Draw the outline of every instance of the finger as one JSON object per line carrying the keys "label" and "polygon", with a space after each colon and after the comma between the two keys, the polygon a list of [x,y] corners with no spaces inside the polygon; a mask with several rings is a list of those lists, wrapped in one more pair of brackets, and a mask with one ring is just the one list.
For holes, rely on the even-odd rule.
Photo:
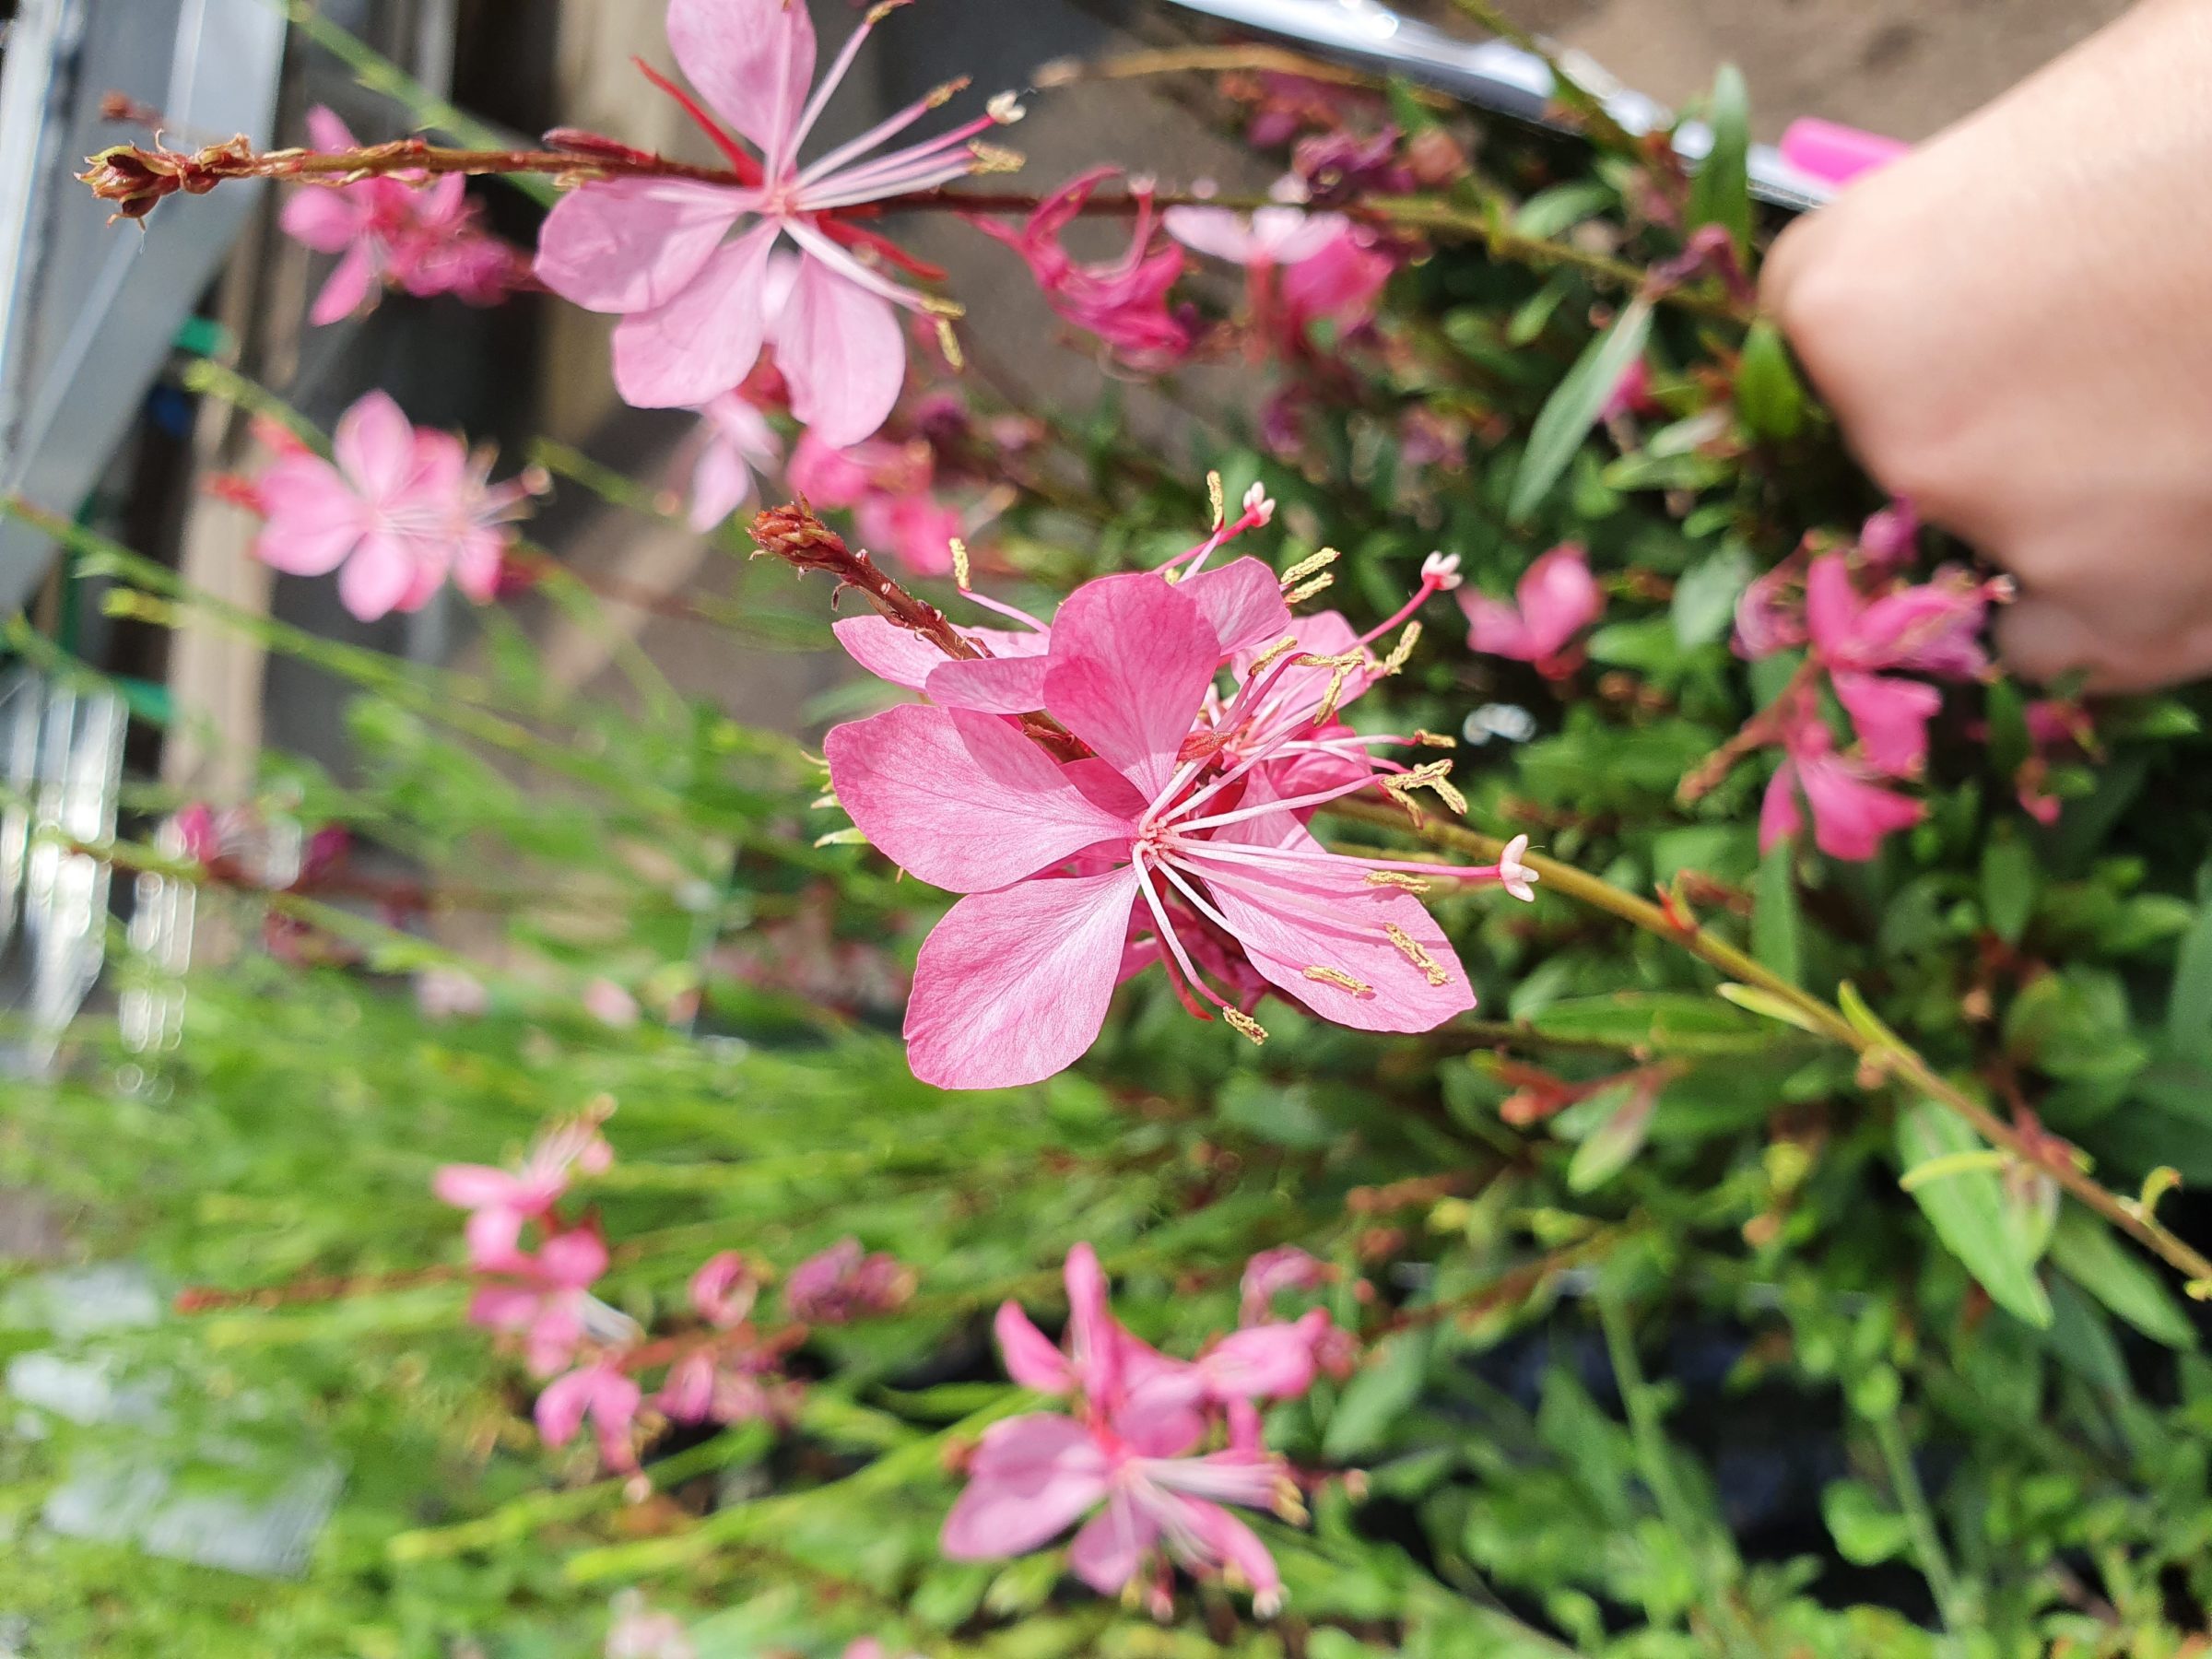
{"label": "finger", "polygon": [[2145,690],[2198,677],[2212,666],[2212,629],[2200,625],[2155,641],[2125,639],[2083,617],[2077,610],[2048,597],[2030,595],[2009,607],[1997,625],[2000,651],[2008,665],[2028,680],[2045,684],[2075,671],[2084,672],[2090,690],[2115,692]]}

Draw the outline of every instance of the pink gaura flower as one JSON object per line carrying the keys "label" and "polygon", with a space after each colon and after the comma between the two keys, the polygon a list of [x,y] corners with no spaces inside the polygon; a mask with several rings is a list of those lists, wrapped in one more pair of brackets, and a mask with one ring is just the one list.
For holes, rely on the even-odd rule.
{"label": "pink gaura flower", "polygon": [[[379,288],[389,283],[418,298],[451,292],[477,305],[495,303],[512,292],[527,275],[524,255],[482,229],[478,211],[468,199],[466,178],[453,173],[430,182],[386,175],[340,184],[301,186],[286,200],[280,221],[285,233],[316,252],[342,256],[311,311],[310,321],[319,326],[340,321],[372,302]],[[360,147],[342,120],[327,108],[317,107],[306,118],[313,147],[324,154],[353,151]]]}
{"label": "pink gaura flower", "polygon": [[1804,821],[1799,804],[1800,792],[1811,809],[1816,844],[1831,857],[1857,863],[1875,858],[1887,836],[1919,823],[1925,814],[1924,804],[1883,786],[1868,765],[1835,753],[1832,735],[1806,695],[1784,727],[1784,758],[1767,791],[1760,818],[1761,852],[1801,831]]}
{"label": "pink gaura flower", "polygon": [[1133,181],[1129,189],[1139,204],[1127,251],[1116,261],[1085,264],[1067,253],[1061,239],[1100,184],[1118,171],[1103,166],[1080,175],[1043,201],[1018,231],[980,217],[970,221],[1018,253],[1028,264],[1047,302],[1061,319],[1098,337],[1114,356],[1139,371],[1156,371],[1186,359],[1196,344],[1196,330],[1190,318],[1170,311],[1168,295],[1186,269],[1181,247],[1158,240],[1150,183]]}
{"label": "pink gaura flower", "polygon": [[1921,520],[1910,502],[1900,500],[1869,516],[1860,533],[1859,548],[1862,559],[1876,571],[1888,573],[1910,564],[1917,554]]}
{"label": "pink gaura flower", "polygon": [[688,1288],[690,1300],[701,1318],[717,1330],[732,1330],[742,1324],[749,1316],[758,1300],[759,1280],[744,1256],[735,1252],[722,1252],[712,1257],[696,1271]]}
{"label": "pink gaura flower", "polygon": [[348,610],[361,621],[423,608],[448,578],[477,603],[488,602],[498,587],[502,561],[514,537],[508,523],[519,514],[534,483],[490,484],[488,457],[472,457],[457,436],[415,429],[390,397],[378,391],[366,395],[341,418],[334,437],[335,464],[307,452],[282,455],[257,480],[256,490],[268,520],[256,544],[257,558],[288,575],[320,576],[340,570],[338,594]]}
{"label": "pink gaura flower", "polygon": [[1395,264],[1364,229],[1342,215],[1284,205],[1260,208],[1247,218],[1226,208],[1185,206],[1168,209],[1163,219],[1170,232],[1188,247],[1245,268],[1254,322],[1300,338],[1310,323],[1325,319],[1347,328],[1368,321]]}
{"label": "pink gaura flower", "polygon": [[841,1324],[894,1311],[912,1297],[915,1285],[914,1271],[886,1253],[866,1253],[857,1239],[847,1238],[794,1268],[784,1286],[784,1303],[793,1319],[810,1324]]}
{"label": "pink gaura flower", "polygon": [[[1269,740],[1233,750],[1224,740],[1262,710],[1288,675],[1320,667],[1348,681],[1363,665],[1356,657],[1330,665],[1294,650],[1250,662],[1226,699],[1214,687],[1245,609],[1282,603],[1272,571],[1240,559],[1208,585],[1147,573],[1105,578],[1080,588],[1059,609],[1043,658],[956,665],[964,670],[1005,669],[1014,693],[983,673],[959,676],[968,707],[902,707],[832,731],[826,746],[836,795],[871,843],[917,877],[965,896],[924,945],[905,1027],[915,1076],[946,1088],[1005,1087],[1038,1081],[1068,1066],[1098,1038],[1121,970],[1133,914],[1150,912],[1184,990],[1256,1041],[1265,1033],[1199,973],[1163,897],[1173,892],[1279,991],[1335,1023],[1377,1031],[1427,1031],[1475,1005],[1453,947],[1404,879],[1503,880],[1506,870],[1353,858],[1326,851],[1304,828],[1311,810],[1368,785],[1371,770],[1302,794],[1287,794],[1266,768],[1334,722],[1326,702]],[[998,714],[976,712],[989,693],[1001,712],[1041,707],[1089,751],[1075,761],[1054,757]],[[1394,788],[1442,779],[1441,761]]]}
{"label": "pink gaura flower", "polygon": [[1580,665],[1581,653],[1573,646],[1578,634],[1602,618],[1606,601],[1580,547],[1569,544],[1549,551],[1533,562],[1519,584],[1515,603],[1509,604],[1465,588],[1458,598],[1470,624],[1469,646],[1476,652],[1533,664],[1548,678],[1563,678]]}
{"label": "pink gaura flower", "polygon": [[549,1227],[554,1208],[568,1191],[576,1172],[599,1175],[613,1166],[613,1150],[601,1134],[604,1113],[591,1113],[559,1124],[538,1140],[520,1168],[514,1171],[478,1165],[446,1165],[436,1171],[431,1189],[442,1202],[472,1212],[467,1233],[472,1265],[481,1272],[529,1271],[529,1264],[517,1249],[524,1228],[533,1223]]}
{"label": "pink gaura flower", "polygon": [[1909,153],[1912,147],[1901,141],[1817,118],[1804,118],[1793,123],[1784,132],[1780,147],[1783,159],[1792,166],[1832,185],[1842,186],[1867,172],[1881,169]]}
{"label": "pink gaura flower", "polygon": [[[1077,1245],[1065,1265],[1071,1318],[1065,1352],[1050,1344],[1015,1303],[1002,1308],[996,1325],[1010,1376],[1025,1386],[1072,1399],[1077,1415],[1033,1414],[998,1423],[986,1431],[969,1464],[969,1484],[946,1521],[940,1546],[952,1559],[994,1559],[1028,1553],[1089,1514],[1072,1544],[1069,1561],[1078,1577],[1100,1594],[1112,1594],[1137,1582],[1149,1558],[1242,1582],[1264,1617],[1281,1605],[1280,1577],[1265,1547],[1225,1504],[1303,1517],[1297,1488],[1284,1463],[1252,1445],[1200,1454],[1210,1384],[1198,1370],[1167,1359],[1126,1333],[1107,1309],[1105,1279],[1088,1245]],[[1251,1366],[1217,1359],[1212,1377],[1230,1391],[1301,1393],[1312,1376],[1292,1388],[1293,1371],[1257,1353]]]}
{"label": "pink gaura flower", "polygon": [[[744,382],[765,344],[773,345],[796,418],[838,447],[870,437],[888,416],[905,378],[906,350],[898,311],[942,312],[947,308],[885,274],[884,260],[916,267],[893,247],[836,218],[853,208],[935,188],[991,162],[973,140],[1020,112],[1009,99],[994,100],[991,113],[888,156],[876,152],[946,99],[931,94],[804,167],[798,154],[887,6],[869,12],[810,97],[818,46],[807,6],[786,0],[670,0],[666,31],[677,60],[703,102],[675,94],[727,159],[732,183],[640,178],[587,182],[560,201],[541,233],[536,272],[549,288],[584,308],[622,317],[614,343],[615,379],[625,399],[641,406],[703,406]],[[785,291],[772,292],[770,253],[786,239],[799,251]],[[876,257],[865,263],[853,252],[856,241]]]}
{"label": "pink gaura flower", "polygon": [[534,1255],[512,1253],[504,1259],[480,1265],[480,1269],[504,1275],[511,1282],[487,1286],[477,1292],[468,1308],[468,1320],[480,1327],[521,1335],[526,1363],[534,1375],[550,1376],[571,1364],[585,1341],[606,1324],[590,1290],[608,1267],[606,1243],[589,1228],[553,1233]]}
{"label": "pink gaura flower", "polygon": [[768,420],[751,402],[734,391],[713,400],[700,410],[700,426],[677,465],[688,497],[688,524],[702,535],[716,528],[755,496],[756,477],[781,463],[782,447]]}
{"label": "pink gaura flower", "polygon": [[1869,603],[1860,596],[1845,556],[1830,553],[1813,560],[1806,579],[1806,625],[1815,662],[1826,671],[1837,697],[1850,715],[1866,758],[1880,772],[1901,777],[1918,772],[1926,757],[1928,724],[1942,705],[1936,688],[1880,671],[1905,668],[1959,679],[1978,677],[1989,665],[1980,641],[1994,589],[1954,572],[1924,584],[1900,588]]}
{"label": "pink gaura flower", "polygon": [[644,1401],[641,1386],[611,1359],[576,1368],[549,1383],[537,1398],[534,1415],[541,1435],[548,1445],[562,1446],[573,1440],[588,1419],[594,1429],[603,1462],[610,1468],[627,1471],[636,1470],[635,1425]]}
{"label": "pink gaura flower", "polygon": [[1601,424],[1607,424],[1632,415],[1646,413],[1655,406],[1652,395],[1653,378],[1648,359],[1640,357],[1625,371],[1609,394],[1599,412],[1598,419]]}
{"label": "pink gaura flower", "polygon": [[1298,1246],[1280,1246],[1253,1255],[1242,1276],[1240,1288],[1241,1322],[1248,1325],[1265,1323],[1271,1316],[1275,1297],[1286,1291],[1313,1291],[1335,1279],[1335,1270]]}

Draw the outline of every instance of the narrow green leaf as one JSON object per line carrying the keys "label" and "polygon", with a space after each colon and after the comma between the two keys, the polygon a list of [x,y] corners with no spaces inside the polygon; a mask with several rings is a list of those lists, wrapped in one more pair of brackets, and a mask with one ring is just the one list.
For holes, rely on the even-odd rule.
{"label": "narrow green leaf", "polygon": [[1653,322],[1653,303],[1641,296],[1624,308],[1604,333],[1594,341],[1552,394],[1536,419],[1518,471],[1509,504],[1509,517],[1517,523],[1527,519],[1562,477],[1594,424],[1608,396],[1646,348]]}
{"label": "narrow green leaf", "polygon": [[1856,1566],[1870,1568],[1905,1554],[1912,1544],[1912,1525],[1904,1515],[1887,1506],[1872,1488],[1859,1481],[1847,1479],[1831,1484],[1821,1495],[1822,1513],[1841,1556]]}
{"label": "narrow green leaf", "polygon": [[1732,624],[1739,600],[1757,571],[1748,551],[1739,543],[1731,541],[1692,568],[1677,582],[1672,606],[1672,620],[1677,642],[1686,650],[1721,640]]}
{"label": "narrow green leaf", "polygon": [[1566,1181],[1571,1190],[1579,1194],[1594,1192],[1609,1182],[1633,1160],[1645,1144],[1658,1093],[1650,1086],[1630,1089],[1627,1099],[1613,1110],[1604,1122],[1582,1141],[1570,1166]]}
{"label": "narrow green leaf", "polygon": [[2070,1208],[2061,1216],[2051,1242],[2051,1257],[2056,1265],[2116,1316],[2154,1340],[2181,1350],[2196,1347],[2196,1331],[2157,1272],[2125,1245],[2103,1221],[2083,1210]]}
{"label": "narrow green leaf", "polygon": [[2003,1178],[1995,1172],[1966,1166],[1964,1156],[1987,1150],[1980,1137],[1954,1114],[1934,1102],[1923,1102],[1900,1119],[1897,1133],[1899,1157],[1905,1171],[1959,1159],[1952,1172],[1916,1183],[1911,1193],[1946,1247],[1957,1257],[1999,1306],[2038,1329],[2049,1328],[2053,1313],[2025,1239],[2008,1218]]}
{"label": "narrow green leaf", "polygon": [[1735,388],[1737,410],[1748,430],[1758,438],[1780,441],[1793,439],[1803,429],[1806,408],[1806,394],[1781,334],[1771,323],[1762,318],[1749,329],[1739,360]]}
{"label": "narrow green leaf", "polygon": [[2167,1029],[2172,1049],[2181,1055],[2212,1054],[2212,902],[2201,908],[2181,945],[2168,1004]]}
{"label": "narrow green leaf", "polygon": [[2009,837],[1991,841],[1983,852],[1982,882],[1984,914],[1994,931],[2008,945],[2019,944],[2034,911],[2040,885],[2036,859],[2025,842]]}
{"label": "narrow green leaf", "polygon": [[1854,985],[1846,981],[1839,986],[1837,1005],[1853,1029],[1877,1047],[1888,1052],[1905,1052],[1906,1046],[1871,1009]]}
{"label": "narrow green leaf", "polygon": [[1821,1028],[1806,1014],[1783,999],[1761,989],[1735,982],[1726,982],[1718,987],[1719,994],[1726,1000],[1753,1013],[1789,1024],[1814,1034],[1821,1034]]}
{"label": "narrow green leaf", "polygon": [[1716,77],[1707,116],[1712,134],[1712,147],[1693,182],[1687,220],[1689,229],[1714,223],[1725,227],[1742,252],[1749,249],[1752,228],[1752,208],[1749,192],[1748,161],[1751,141],[1748,88],[1741,73],[1732,65],[1724,65]]}
{"label": "narrow green leaf", "polygon": [[1795,883],[1794,849],[1785,838],[1762,857],[1756,879],[1751,933],[1754,957],[1769,971],[1795,985],[1803,982],[1803,920]]}
{"label": "narrow green leaf", "polygon": [[1333,1464],[1352,1461],[1384,1445],[1391,1425],[1416,1401],[1424,1384],[1429,1347],[1426,1332],[1405,1332],[1384,1342],[1346,1386],[1329,1419],[1324,1439],[1324,1453]]}

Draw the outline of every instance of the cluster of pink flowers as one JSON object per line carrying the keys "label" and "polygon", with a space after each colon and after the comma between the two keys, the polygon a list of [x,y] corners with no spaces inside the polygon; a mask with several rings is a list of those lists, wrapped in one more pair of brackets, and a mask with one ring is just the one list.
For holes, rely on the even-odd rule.
{"label": "cluster of pink flowers", "polygon": [[[482,229],[478,208],[468,199],[466,178],[453,173],[433,181],[383,174],[335,184],[303,186],[287,200],[280,218],[286,233],[315,252],[340,255],[340,261],[310,312],[311,322],[319,325],[335,323],[372,304],[381,288],[391,286],[418,298],[449,293],[478,305],[496,303],[530,279],[527,255]],[[317,152],[344,154],[359,148],[355,136],[332,111],[318,106],[306,119]]]}
{"label": "cluster of pink flowers", "polygon": [[[1870,522],[1856,550],[1800,553],[1751,584],[1738,607],[1736,649],[1751,661],[1803,649],[1806,665],[1773,705],[1758,716],[1747,735],[1783,752],[1761,813],[1761,842],[1767,849],[1803,830],[1808,806],[1816,844],[1832,857],[1857,862],[1873,858],[1887,836],[1920,822],[1925,807],[1888,783],[1919,777],[1925,765],[1931,722],[1943,705],[1940,689],[1907,674],[1959,682],[1984,678],[1991,667],[1982,641],[1991,606],[2009,596],[2006,582],[1979,581],[1962,569],[1946,569],[1924,584],[1905,582],[1897,571],[1912,556],[1915,527],[1908,515],[1895,510]],[[1823,687],[1833,696],[1856,742],[1842,751],[1820,700]]]}
{"label": "cluster of pink flowers", "polygon": [[[535,269],[547,288],[587,309],[620,316],[614,345],[615,379],[625,399],[641,406],[705,407],[742,384],[771,345],[797,419],[835,448],[868,439],[888,416],[906,377],[906,354],[899,310],[946,315],[954,309],[887,275],[886,265],[924,270],[889,243],[849,223],[853,210],[944,184],[1005,159],[977,139],[1021,112],[1010,98],[994,99],[987,114],[887,156],[882,147],[946,100],[935,92],[804,166],[799,153],[888,5],[872,9],[816,87],[817,41],[807,6],[781,0],[671,0],[665,18],[670,46],[699,100],[667,87],[726,159],[733,183],[670,178],[613,178],[586,181],[562,199],[543,229]],[[631,154],[610,141],[569,135],[581,156]],[[771,259],[786,240],[797,257]]]}
{"label": "cluster of pink flowers", "polygon": [[1534,897],[1520,839],[1497,866],[1474,867],[1331,853],[1305,827],[1315,808],[1376,786],[1415,811],[1414,792],[1429,789],[1460,810],[1447,759],[1409,765],[1375,753],[1394,746],[1452,747],[1431,734],[1359,733],[1341,715],[1362,693],[1403,665],[1418,633],[1415,623],[1387,659],[1371,648],[1458,580],[1456,560],[1432,557],[1410,602],[1380,627],[1362,632],[1335,611],[1294,618],[1285,589],[1306,597],[1327,553],[1281,577],[1253,557],[1206,568],[1229,540],[1269,522],[1274,505],[1255,489],[1241,516],[1157,571],[1104,577],[1075,591],[1050,623],[971,594],[1020,628],[960,629],[980,656],[963,661],[879,617],[843,621],[837,636],[863,667],[930,700],[836,728],[825,745],[835,796],[870,842],[913,876],[964,897],[923,946],[905,1026],[914,1074],[947,1088],[1005,1087],[1039,1081],[1072,1065],[1099,1037],[1115,985],[1158,960],[1188,1010],[1265,1041],[1252,1008],[1270,991],[1338,1024],[1372,1031],[1423,1032],[1473,1007],[1476,997],[1452,946],[1418,898],[1435,881],[1500,884],[1520,898]]}
{"label": "cluster of pink flowers", "polygon": [[1069,1402],[1069,1413],[1034,1413],[1003,1421],[987,1430],[967,1463],[968,1486],[947,1518],[940,1544],[953,1559],[998,1559],[1034,1551],[1080,1521],[1068,1558],[1076,1574],[1103,1595],[1136,1590],[1163,1615],[1171,1603],[1172,1569],[1219,1577],[1252,1592],[1256,1611],[1269,1616],[1282,1605],[1282,1582],[1270,1551],[1230,1506],[1303,1520],[1302,1490],[1288,1464],[1263,1447],[1261,1405],[1303,1395],[1325,1367],[1347,1368],[1350,1338],[1318,1309],[1289,1324],[1271,1320],[1275,1292],[1317,1285],[1320,1265],[1300,1253],[1270,1252],[1247,1271],[1244,1324],[1190,1362],[1171,1359],[1131,1335],[1111,1313],[1105,1275],[1089,1245],[1077,1245],[1065,1265],[1069,1315],[1065,1348],[1052,1344],[1013,1301],[999,1310],[995,1329],[1007,1373],[1022,1386]]}
{"label": "cluster of pink flowers", "polygon": [[888,556],[915,576],[950,575],[955,566],[954,545],[974,534],[987,521],[989,511],[971,514],[938,494],[938,462],[932,445],[919,437],[900,443],[878,438],[843,449],[831,448],[811,430],[795,447],[787,475],[792,488],[815,507],[851,512],[861,539],[877,554]]}
{"label": "cluster of pink flowers", "polygon": [[251,500],[267,521],[256,543],[256,556],[278,571],[309,577],[338,572],[338,594],[349,612],[364,622],[424,607],[449,578],[469,599],[488,604],[500,591],[503,566],[515,539],[512,525],[545,482],[533,474],[498,486],[490,481],[492,456],[483,450],[473,454],[454,434],[415,428],[389,395],[372,391],[351,407],[336,426],[331,461],[293,441],[280,440],[276,457],[251,485]]}
{"label": "cluster of pink flowers", "polygon": [[[591,1425],[605,1466],[634,1475],[648,1413],[681,1424],[789,1423],[796,1417],[803,1388],[784,1373],[784,1360],[814,1327],[891,1312],[912,1295],[914,1276],[898,1262],[847,1239],[794,1269],[783,1291],[788,1323],[771,1333],[754,1322],[766,1275],[736,1252],[721,1252],[702,1264],[688,1283],[688,1303],[699,1331],[692,1337],[650,1344],[637,1323],[592,1294],[612,1260],[595,1224],[565,1219],[560,1207],[577,1174],[601,1174],[613,1165],[613,1151],[601,1131],[610,1107],[554,1126],[516,1170],[453,1164],[438,1171],[432,1188],[441,1200],[470,1213],[465,1232],[470,1268],[480,1281],[467,1312],[471,1323],[515,1341],[530,1373],[544,1382],[534,1416],[546,1443],[565,1446]],[[658,1369],[665,1374],[650,1398],[638,1377]]]}

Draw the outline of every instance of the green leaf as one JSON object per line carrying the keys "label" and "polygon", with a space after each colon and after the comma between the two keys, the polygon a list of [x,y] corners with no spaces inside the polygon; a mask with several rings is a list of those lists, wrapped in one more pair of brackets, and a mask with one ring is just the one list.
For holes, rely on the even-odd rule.
{"label": "green leaf", "polygon": [[1630,1164],[1645,1145],[1657,1097],[1656,1091],[1646,1086],[1630,1088],[1624,1100],[1582,1141],[1570,1165],[1567,1180],[1570,1190],[1581,1195],[1602,1187]]}
{"label": "green leaf", "polygon": [[1786,838],[1762,857],[1756,880],[1751,932],[1754,957],[1768,970],[1794,984],[1803,983],[1803,921],[1796,889],[1794,850]]}
{"label": "green leaf", "polygon": [[1640,297],[1624,308],[1604,333],[1597,336],[1552,394],[1538,416],[1518,471],[1509,502],[1508,517],[1516,523],[1527,520],[1563,475],[1586,438],[1611,393],[1646,348],[1654,319],[1652,300]]}
{"label": "green leaf", "polygon": [[1718,987],[1719,994],[1735,1006],[1766,1018],[1786,1023],[1817,1035],[1824,1034],[1821,1027],[1805,1013],[1781,997],[1759,988],[1734,982],[1726,982]]}
{"label": "green leaf", "polygon": [[[1915,1182],[1911,1193],[1945,1245],[1968,1269],[1997,1304],[2037,1329],[2048,1328],[2053,1317],[2049,1299],[2036,1273],[2034,1257],[2009,1214],[2000,1175],[1963,1165],[1937,1178]],[[1987,1149],[1980,1137],[1953,1113],[1933,1102],[1923,1102],[1900,1119],[1897,1130],[1899,1157],[1905,1171]]]}
{"label": "green leaf", "polygon": [[1733,622],[1738,602],[1756,572],[1751,556],[1742,545],[1732,541],[1687,572],[1677,584],[1672,607],[1672,618],[1677,641],[1686,650],[1721,640]]}
{"label": "green leaf", "polygon": [[1735,390],[1737,409],[1747,428],[1758,438],[1775,441],[1794,439],[1804,428],[1807,396],[1781,335],[1771,323],[1762,318],[1749,329],[1739,361]]}
{"label": "green leaf", "polygon": [[2196,1331],[2157,1272],[2124,1244],[2105,1222],[2081,1209],[2070,1208],[2061,1215],[2050,1245],[2053,1263],[2112,1313],[2151,1339],[2182,1350],[2196,1347]]}
{"label": "green leaf", "polygon": [[1617,199],[1614,192],[1601,182],[1570,182],[1547,189],[1528,198],[1514,214],[1511,226],[1518,235],[1542,240],[1553,239],[1586,219],[1606,211]]}
{"label": "green leaf", "polygon": [[1740,251],[1748,252],[1753,223],[1748,175],[1748,160],[1751,140],[1748,88],[1741,73],[1732,65],[1722,65],[1709,103],[1708,120],[1712,135],[1712,149],[1693,181],[1687,222],[1691,230],[1707,224],[1720,224],[1729,231]]}
{"label": "green leaf", "polygon": [[1418,1399],[1425,1381],[1429,1347],[1427,1332],[1405,1332],[1385,1340],[1346,1386],[1330,1417],[1324,1437],[1324,1453],[1331,1463],[1345,1464],[1382,1446],[1392,1425]]}
{"label": "green leaf", "polygon": [[2024,842],[2007,836],[1991,841],[1983,852],[1982,888],[1985,916],[1994,931],[2008,945],[2018,945],[2033,914],[2039,889],[2039,873],[2034,854]]}
{"label": "green leaf", "polygon": [[2212,902],[2202,907],[2181,944],[2167,1009],[2167,1030],[2172,1049],[2183,1055],[2212,1055]]}
{"label": "green leaf", "polygon": [[1912,1526],[1904,1515],[1888,1508],[1872,1488],[1856,1480],[1841,1480],[1831,1485],[1821,1494],[1822,1515],[1844,1559],[1861,1567],[1876,1566],[1906,1553],[1912,1543]]}

